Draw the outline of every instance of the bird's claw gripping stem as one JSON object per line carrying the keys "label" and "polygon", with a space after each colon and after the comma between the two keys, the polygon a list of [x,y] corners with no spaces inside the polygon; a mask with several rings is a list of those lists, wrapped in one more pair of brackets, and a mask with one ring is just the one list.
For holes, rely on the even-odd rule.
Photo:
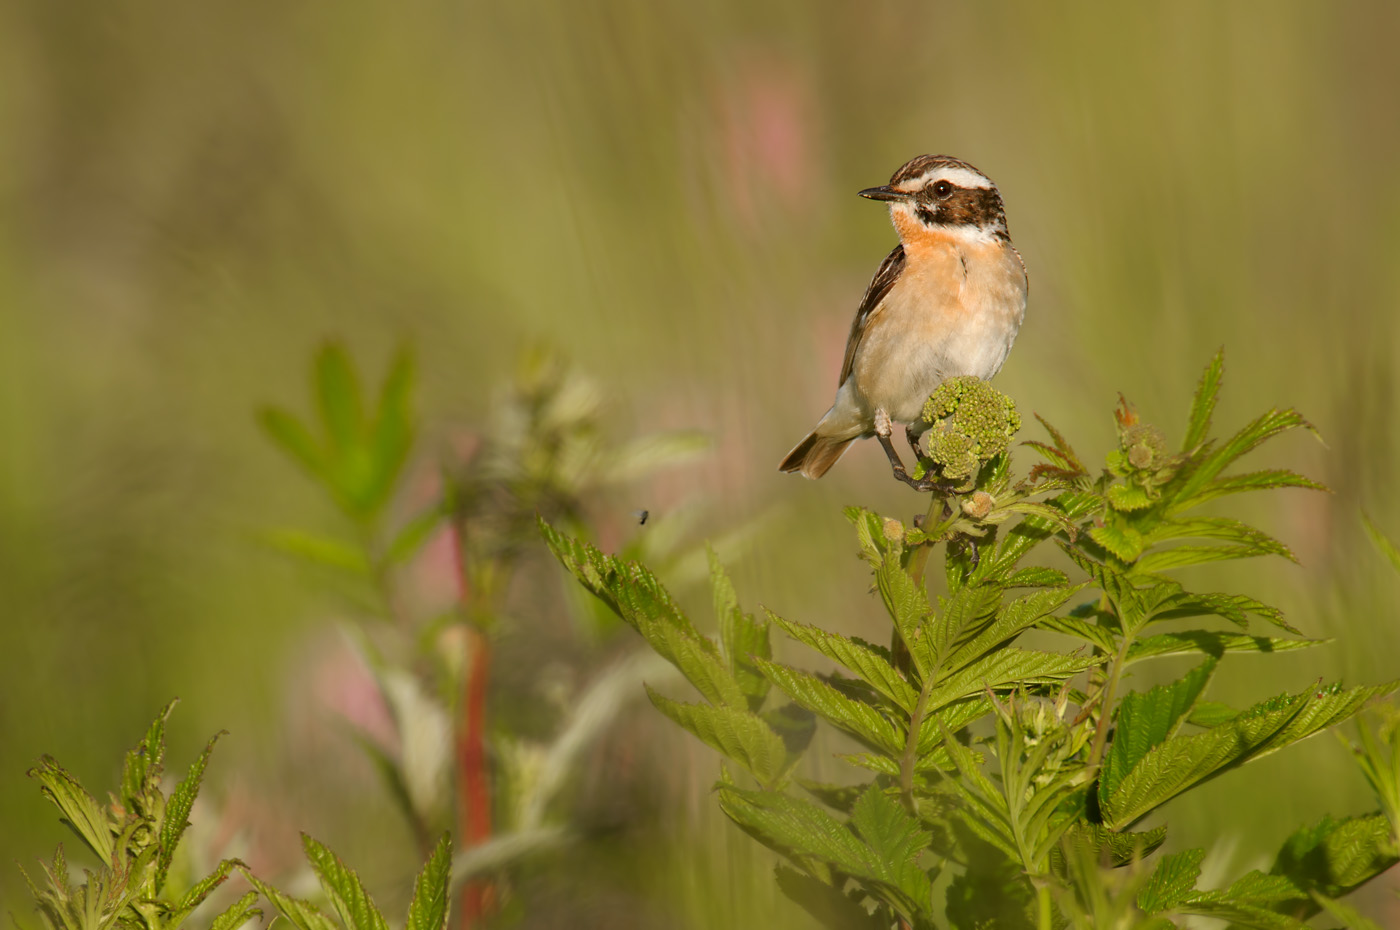
{"label": "bird's claw gripping stem", "polygon": [[[917,491],[926,493],[940,488],[940,483],[930,479],[919,480],[912,477],[907,471],[891,440],[894,425],[886,411],[877,408],[874,419],[874,429],[876,437],[889,459],[894,477]],[[911,444],[917,453],[917,440],[911,426],[906,432],[906,437],[910,437]]]}

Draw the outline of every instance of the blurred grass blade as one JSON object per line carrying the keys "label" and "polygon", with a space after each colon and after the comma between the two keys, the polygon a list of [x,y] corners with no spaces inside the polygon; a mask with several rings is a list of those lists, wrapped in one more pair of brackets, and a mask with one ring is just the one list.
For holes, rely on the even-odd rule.
{"label": "blurred grass blade", "polygon": [[1400,572],[1400,550],[1379,528],[1368,515],[1362,514],[1363,524],[1374,545],[1390,562],[1396,570]]}
{"label": "blurred grass blade", "polygon": [[269,439],[295,461],[302,466],[309,475],[323,482],[327,477],[327,463],[325,454],[311,434],[302,423],[285,410],[275,407],[265,407],[258,412],[258,422]]}
{"label": "blurred grass blade", "polygon": [[411,451],[417,430],[412,403],[416,371],[412,353],[405,349],[400,349],[381,388],[378,408],[369,441],[372,464],[372,476],[365,491],[365,502],[368,509],[375,510],[387,503]]}
{"label": "blurred grass blade", "polygon": [[299,530],[285,528],[267,531],[261,534],[263,541],[273,548],[313,564],[342,571],[363,578],[369,578],[371,571],[367,556],[362,550],[341,541]]}
{"label": "blurred grass blade", "polygon": [[440,502],[413,517],[397,532],[385,550],[385,559],[391,565],[401,564],[413,558],[444,523],[447,515],[447,510]]}
{"label": "blurred grass blade", "polygon": [[364,422],[363,402],[358,377],[342,344],[333,341],[325,344],[317,354],[314,371],[315,391],[320,418],[331,448],[342,456],[362,443]]}

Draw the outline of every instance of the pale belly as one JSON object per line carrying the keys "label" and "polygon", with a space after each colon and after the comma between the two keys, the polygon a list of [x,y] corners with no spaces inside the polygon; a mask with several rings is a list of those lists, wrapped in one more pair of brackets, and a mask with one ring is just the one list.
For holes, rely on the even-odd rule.
{"label": "pale belly", "polygon": [[875,409],[884,409],[893,420],[907,423],[920,419],[925,400],[945,379],[966,374],[988,380],[998,372],[1008,356],[1024,315],[1026,299],[1025,274],[1019,260],[1008,248],[1005,255],[981,255],[955,266],[955,270],[972,269],[968,273],[948,274],[948,268],[932,262],[924,275],[912,276],[892,289],[864,336],[854,361],[850,398],[861,408],[862,415],[873,417]]}

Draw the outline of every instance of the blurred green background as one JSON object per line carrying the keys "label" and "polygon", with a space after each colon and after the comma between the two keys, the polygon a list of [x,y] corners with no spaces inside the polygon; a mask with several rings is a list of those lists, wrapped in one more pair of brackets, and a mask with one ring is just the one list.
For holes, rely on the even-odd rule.
{"label": "blurred green background", "polygon": [[[1247,514],[1295,548],[1301,564],[1232,565],[1207,579],[1278,602],[1308,635],[1338,637],[1334,646],[1268,661],[1274,677],[1246,676],[1213,697],[1238,702],[1324,678],[1359,683],[1396,675],[1400,584],[1360,532],[1360,510],[1400,535],[1395,475],[1400,244],[1400,6],[1390,3],[985,4],[782,2],[398,2],[8,0],[0,6],[0,884],[0,910],[28,910],[13,863],[49,854],[62,834],[24,769],[50,751],[97,790],[169,695],[184,698],[171,735],[178,766],[217,728],[230,729],[210,771],[226,831],[241,823],[270,870],[291,865],[298,828],[337,844],[383,886],[412,871],[413,847],[375,784],[328,722],[347,698],[321,660],[337,605],[254,539],[266,525],[326,522],[324,504],[258,435],[251,412],[264,401],[304,405],[306,360],[324,337],[337,334],[375,371],[402,341],[418,348],[426,423],[422,468],[482,419],[522,345],[551,342],[603,382],[618,433],[698,427],[716,444],[701,466],[625,492],[660,518],[685,491],[706,492],[717,529],[769,514],[756,551],[732,568],[742,599],[800,619],[883,636],[840,504],[860,503],[897,515],[923,507],[893,481],[875,444],[861,444],[820,484],[777,474],[775,464],[829,404],[849,322],[866,281],[895,239],[883,210],[854,196],[920,152],[946,152],[971,160],[997,181],[1032,282],[1026,325],[997,386],[1065,431],[1087,456],[1106,452],[1119,390],[1149,419],[1179,432],[1194,379],[1218,346],[1227,347],[1227,390],[1216,422],[1228,429],[1270,405],[1295,405],[1314,421],[1324,442],[1294,436],[1265,456],[1327,482],[1334,494],[1274,493]],[[623,833],[616,859],[559,859],[530,926],[806,926],[773,888],[766,861],[713,808],[714,755],[636,709],[612,738],[663,757],[669,780]],[[1231,868],[1256,865],[1298,822],[1372,806],[1340,745],[1326,736],[1215,783],[1169,816],[1176,842],[1222,842]]]}

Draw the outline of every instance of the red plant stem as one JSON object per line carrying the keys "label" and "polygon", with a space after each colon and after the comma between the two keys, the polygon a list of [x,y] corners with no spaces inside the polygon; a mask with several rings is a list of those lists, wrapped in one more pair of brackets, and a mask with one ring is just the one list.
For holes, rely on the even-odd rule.
{"label": "red plant stem", "polygon": [[[456,741],[457,805],[458,834],[463,848],[474,847],[488,840],[492,834],[490,785],[485,748],[486,705],[490,665],[490,647],[487,638],[478,627],[469,623],[466,627],[467,667],[464,674],[461,715]],[[478,925],[494,905],[495,889],[489,880],[471,879],[462,885],[458,903],[458,929],[469,930]],[[464,616],[471,617],[472,592],[467,570],[462,526],[453,523],[452,534],[459,600]]]}

